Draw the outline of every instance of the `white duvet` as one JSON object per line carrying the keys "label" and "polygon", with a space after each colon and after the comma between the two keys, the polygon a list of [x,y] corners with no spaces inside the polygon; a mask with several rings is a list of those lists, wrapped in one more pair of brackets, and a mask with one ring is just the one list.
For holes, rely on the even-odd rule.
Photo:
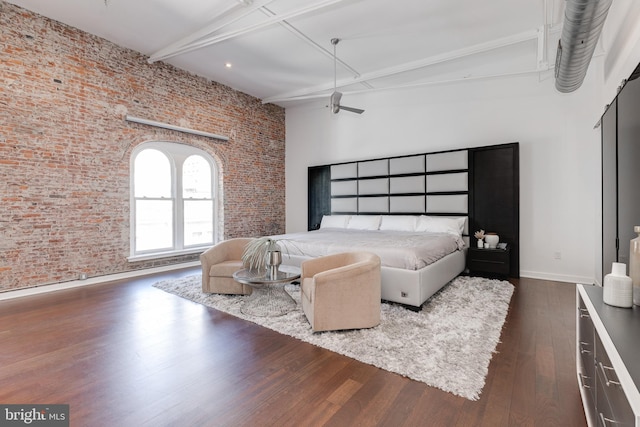
{"label": "white duvet", "polygon": [[462,237],[447,233],[409,232],[375,230],[371,231],[336,228],[326,228],[308,232],[291,233],[272,237],[283,240],[279,242],[285,259],[289,255],[296,255],[308,257],[317,257],[335,253],[363,250],[373,252],[379,256],[383,266],[415,270],[420,269],[436,261],[453,252],[464,248],[464,242]]}

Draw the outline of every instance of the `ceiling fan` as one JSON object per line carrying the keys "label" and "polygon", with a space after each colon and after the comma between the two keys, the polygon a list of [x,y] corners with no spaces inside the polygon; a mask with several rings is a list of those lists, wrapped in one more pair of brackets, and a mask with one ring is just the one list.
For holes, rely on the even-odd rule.
{"label": "ceiling fan", "polygon": [[334,90],[331,95],[330,102],[330,106],[333,113],[336,114],[341,110],[349,111],[355,113],[362,114],[365,110],[352,107],[343,106],[339,103],[343,94],[336,90],[337,69],[337,65],[336,46],[340,40],[339,38],[332,38],[331,42],[333,45],[334,69]]}

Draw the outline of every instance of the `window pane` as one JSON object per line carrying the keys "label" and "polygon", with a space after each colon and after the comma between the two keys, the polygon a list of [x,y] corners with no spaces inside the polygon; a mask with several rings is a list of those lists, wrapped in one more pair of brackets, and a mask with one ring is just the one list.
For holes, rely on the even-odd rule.
{"label": "window pane", "polygon": [[136,231],[135,244],[136,251],[145,251],[155,249],[165,249],[173,247],[173,201],[169,200],[136,200],[136,222],[135,227]]}
{"label": "window pane", "polygon": [[210,200],[184,200],[184,246],[190,246],[200,244],[213,243],[213,202]]}
{"label": "window pane", "polygon": [[171,198],[171,182],[172,180],[170,163],[166,155],[158,150],[152,149],[145,149],[136,156],[134,167],[134,190],[135,192],[134,197],[139,198],[143,197],[156,198],[164,197]]}
{"label": "window pane", "polygon": [[183,198],[197,198],[201,199],[204,198],[211,199],[211,169],[209,164],[202,156],[196,155],[191,155],[185,161],[183,167]]}

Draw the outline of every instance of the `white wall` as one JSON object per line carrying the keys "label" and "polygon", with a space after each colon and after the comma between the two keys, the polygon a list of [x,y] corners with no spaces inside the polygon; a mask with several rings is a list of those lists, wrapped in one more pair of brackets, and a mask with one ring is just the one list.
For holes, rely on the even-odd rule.
{"label": "white wall", "polygon": [[605,53],[602,63],[603,75],[603,107],[614,99],[617,93],[617,89],[621,82],[628,77],[640,61],[640,3],[636,0],[617,0],[611,5],[601,37],[600,43]]}
{"label": "white wall", "polygon": [[[554,88],[554,80],[547,75],[541,82],[537,75],[476,82],[471,82],[391,92],[374,92],[343,97],[343,104],[365,108],[366,112],[360,116],[343,111],[336,115],[331,115],[323,102],[287,108],[286,126],[287,232],[307,230],[307,166],[338,162],[520,141],[520,186],[521,276],[574,282],[592,283],[594,275],[594,251],[596,223],[595,207],[599,204],[599,192],[593,191],[599,184],[599,130],[592,129],[600,116],[599,93],[589,77],[581,89],[573,94],[560,94]],[[553,258],[555,253],[560,253],[560,259]]]}

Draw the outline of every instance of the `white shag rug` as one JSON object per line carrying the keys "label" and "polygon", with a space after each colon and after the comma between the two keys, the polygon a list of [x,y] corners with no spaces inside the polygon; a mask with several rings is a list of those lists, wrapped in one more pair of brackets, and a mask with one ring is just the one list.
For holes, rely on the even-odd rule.
{"label": "white shag rug", "polygon": [[298,285],[287,285],[285,289],[296,300],[299,309],[279,317],[253,317],[240,312],[244,297],[201,293],[201,275],[195,275],[178,279],[162,281],[152,285],[162,290],[216,309],[312,344],[325,348],[379,368],[396,373],[471,400],[478,400],[484,386],[490,360],[498,343],[514,287],[509,282],[484,278],[461,276],[456,278],[428,300],[419,312],[414,312],[395,304],[382,303],[381,325],[370,329],[313,333],[300,305],[300,289]]}

